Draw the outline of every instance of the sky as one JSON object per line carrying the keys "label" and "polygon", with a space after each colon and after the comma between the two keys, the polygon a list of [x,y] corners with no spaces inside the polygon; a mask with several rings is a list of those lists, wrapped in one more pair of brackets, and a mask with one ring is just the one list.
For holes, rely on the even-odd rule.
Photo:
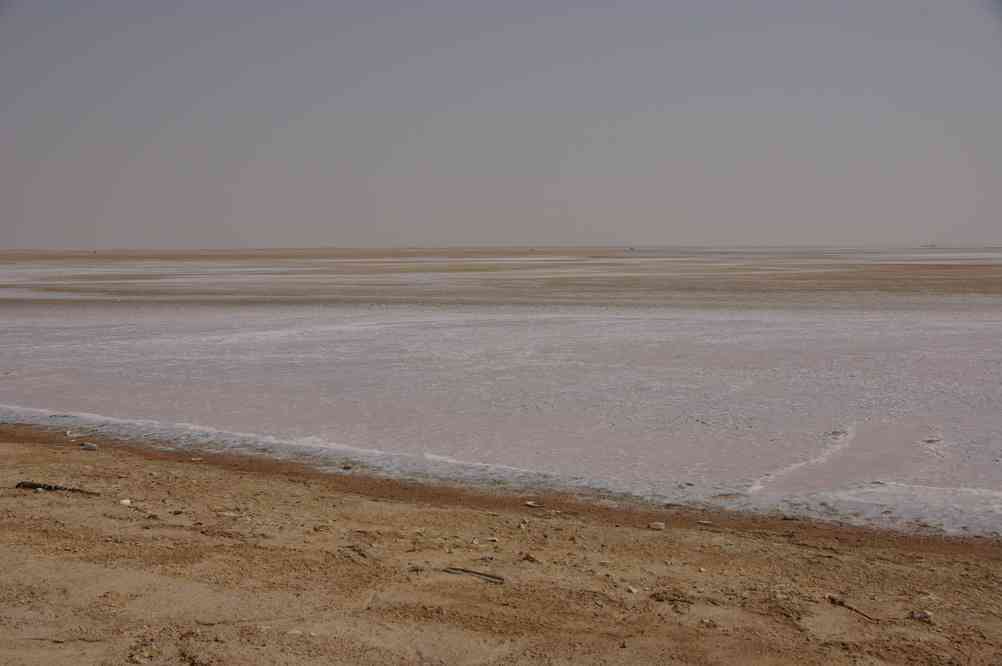
{"label": "sky", "polygon": [[505,245],[847,245],[984,244],[1002,241],[1002,3],[989,0],[630,0],[588,3],[559,0],[305,0],[93,1],[0,0],[0,248],[122,248]]}

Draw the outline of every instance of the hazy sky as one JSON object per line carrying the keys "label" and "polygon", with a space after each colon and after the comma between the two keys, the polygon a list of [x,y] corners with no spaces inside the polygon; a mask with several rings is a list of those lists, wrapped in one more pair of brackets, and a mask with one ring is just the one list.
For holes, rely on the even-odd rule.
{"label": "hazy sky", "polygon": [[499,244],[1002,243],[1002,11],[989,0],[659,0],[577,3],[560,0],[354,0],[280,3],[274,0],[0,2],[0,247],[132,247]]}

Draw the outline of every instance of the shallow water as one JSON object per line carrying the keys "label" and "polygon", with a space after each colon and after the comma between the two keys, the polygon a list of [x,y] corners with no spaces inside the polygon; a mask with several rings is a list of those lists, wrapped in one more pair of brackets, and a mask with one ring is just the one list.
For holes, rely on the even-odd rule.
{"label": "shallow water", "polygon": [[[11,286],[0,312],[0,422],[32,422],[79,431],[138,436],[302,458],[327,466],[349,457],[391,474],[470,481],[594,488],[668,501],[793,512],[906,528],[916,520],[950,532],[992,533],[1002,528],[1002,301],[988,297],[942,297],[919,302],[880,297],[887,307],[806,305],[745,308],[739,306],[495,305],[350,304],[158,302],[135,292],[119,303],[102,294],[57,294],[53,302],[24,301],[33,277],[55,270],[78,281],[128,272],[133,280],[165,279],[147,266],[42,266],[29,262],[4,267],[0,280]],[[214,286],[219,274],[251,291],[289,265],[264,262],[218,266],[162,262],[158,270],[192,289]],[[434,272],[415,279],[467,279]]]}

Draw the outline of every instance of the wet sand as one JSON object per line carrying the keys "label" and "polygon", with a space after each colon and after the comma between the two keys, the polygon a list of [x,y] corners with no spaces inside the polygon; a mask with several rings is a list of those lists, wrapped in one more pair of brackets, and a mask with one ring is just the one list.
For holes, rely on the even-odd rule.
{"label": "wet sand", "polygon": [[[627,507],[563,496],[528,496],[398,482],[356,475],[329,475],[268,459],[157,451],[146,446],[98,441],[98,451],[85,451],[62,435],[10,425],[0,429],[0,658],[4,664],[234,664],[238,663],[359,664],[683,663],[688,664],[996,664],[1002,655],[1002,545],[997,541],[897,534],[795,520],[648,506]],[[24,479],[80,488],[100,495],[15,489]],[[479,572],[489,577],[445,572],[449,567]]]}

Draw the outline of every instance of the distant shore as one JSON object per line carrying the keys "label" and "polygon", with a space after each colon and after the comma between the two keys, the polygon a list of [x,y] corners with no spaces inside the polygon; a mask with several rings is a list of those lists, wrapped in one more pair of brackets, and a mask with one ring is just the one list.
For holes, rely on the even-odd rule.
{"label": "distant shore", "polygon": [[[0,251],[0,270],[34,267],[33,271],[0,280],[0,304],[172,302],[219,304],[322,304],[543,305],[850,308],[935,307],[942,301],[1002,297],[1002,250],[989,248],[876,250],[800,248],[644,248],[592,247],[544,248],[447,248],[355,249],[212,250]],[[237,271],[255,262],[273,271],[258,274],[259,281],[226,281],[229,266]],[[204,275],[211,268],[212,281],[190,285],[176,278]]]}
{"label": "distant shore", "polygon": [[[140,445],[99,441],[92,452],[63,436],[21,426],[0,427],[0,563],[6,575],[0,578],[0,662],[33,663],[384,663],[758,663],[993,663],[1002,642],[1002,547],[997,540],[909,535],[802,521],[712,512],[619,506],[569,497],[493,493],[348,475],[327,475],[292,464],[260,458],[159,451]],[[85,490],[99,495],[14,488],[22,480]]]}

